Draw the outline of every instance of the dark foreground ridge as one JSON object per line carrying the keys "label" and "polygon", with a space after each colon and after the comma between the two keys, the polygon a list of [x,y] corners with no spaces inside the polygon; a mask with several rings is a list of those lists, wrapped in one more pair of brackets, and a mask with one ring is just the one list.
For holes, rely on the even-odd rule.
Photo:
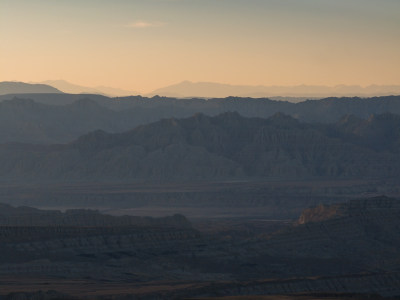
{"label": "dark foreground ridge", "polygon": [[[306,293],[320,293],[335,294],[344,299],[361,294],[370,295],[374,294],[387,297],[400,296],[400,264],[398,255],[400,248],[400,209],[399,200],[383,197],[356,200],[323,208],[318,207],[305,211],[299,220],[271,234],[258,233],[251,236],[227,238],[196,231],[190,227],[182,216],[176,217],[183,226],[162,227],[151,225],[129,226],[118,224],[118,218],[106,217],[100,227],[97,221],[91,224],[77,225],[35,226],[31,216],[47,212],[24,208],[17,209],[8,207],[11,215],[21,216],[15,225],[0,226],[1,245],[0,272],[0,295],[4,296],[14,292],[36,292],[43,289],[45,283],[62,296],[67,293],[72,297],[92,299],[164,299],[206,298],[220,296],[288,295]],[[22,223],[21,214],[32,223],[30,227],[16,225]],[[42,293],[38,299],[47,299],[46,293]],[[93,213],[80,212],[88,217]]]}

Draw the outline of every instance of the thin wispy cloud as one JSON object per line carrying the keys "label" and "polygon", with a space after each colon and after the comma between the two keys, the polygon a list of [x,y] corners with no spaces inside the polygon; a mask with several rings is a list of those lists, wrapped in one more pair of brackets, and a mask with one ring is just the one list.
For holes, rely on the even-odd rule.
{"label": "thin wispy cloud", "polygon": [[167,23],[163,22],[157,22],[159,21],[153,22],[143,21],[139,20],[139,21],[132,22],[125,25],[125,27],[130,28],[139,29],[152,28],[159,27],[163,27],[167,25]]}

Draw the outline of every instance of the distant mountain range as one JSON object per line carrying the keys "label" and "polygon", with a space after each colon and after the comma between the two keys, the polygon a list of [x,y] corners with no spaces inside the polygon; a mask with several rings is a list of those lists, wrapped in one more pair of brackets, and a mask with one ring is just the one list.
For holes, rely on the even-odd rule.
{"label": "distant mountain range", "polygon": [[279,97],[290,98],[288,100],[293,97],[308,98],[341,97],[359,96],[368,97],[375,96],[400,95],[400,85],[390,85],[385,86],[377,85],[372,85],[365,87],[357,86],[339,85],[331,87],[327,86],[313,86],[309,85],[289,86],[256,86],[234,85],[223,84],[207,82],[196,82],[184,81],[184,82],[158,89],[147,95],[150,96],[159,95],[161,96],[186,98],[191,97],[214,98],[222,98],[231,96],[242,97],[252,97],[256,98],[269,97]]}
{"label": "distant mountain range", "polygon": [[92,87],[87,87],[70,83],[64,80],[48,80],[40,83],[44,84],[49,85],[58,89],[65,93],[76,94],[96,94],[114,97],[123,96],[139,95],[140,93],[136,91],[131,91],[115,88],[103,86],[99,86],[91,88]]}
{"label": "distant mountain range", "polygon": [[107,96],[114,97],[125,96],[138,95],[140,92],[131,91],[115,88],[103,86],[100,86],[92,88],[73,84],[63,80],[49,80],[38,83],[10,82],[0,82],[0,95],[15,94],[32,94],[57,93],[80,94],[94,94]]}
{"label": "distant mountain range", "polygon": [[337,123],[344,115],[353,115],[347,120],[345,130],[357,132],[361,135],[374,133],[378,138],[382,131],[388,131],[384,134],[397,134],[397,119],[393,116],[393,125],[387,120],[384,128],[376,128],[372,131],[367,131],[367,121],[370,116],[388,113],[400,114],[400,96],[379,97],[366,99],[354,98],[330,98],[319,100],[294,103],[264,99],[240,98],[210,99],[179,99],[158,97],[146,98],[139,96],[120,98],[110,98],[98,95],[44,94],[21,94],[17,97],[10,95],[0,96],[0,143],[16,142],[41,143],[64,143],[72,141],[80,136],[92,131],[100,129],[112,133],[118,133],[132,129],[139,125],[144,125],[166,118],[183,118],[192,116],[197,113],[202,113],[212,117],[227,112],[237,112],[243,116],[248,117],[268,118],[279,112],[289,115],[300,121],[312,123]]}
{"label": "distant mountain range", "polygon": [[15,94],[19,94],[40,93],[62,93],[62,91],[61,91],[56,88],[46,84],[31,84],[20,82],[0,82],[0,95]]}
{"label": "distant mountain range", "polygon": [[[185,81],[177,84],[158,89],[150,93],[143,95],[147,97],[160,96],[176,98],[215,98],[238,97],[267,98],[275,100],[294,102],[331,97],[372,97],[377,96],[400,95],[400,85],[371,85],[366,87],[356,86],[339,85],[331,87],[327,86],[313,86],[309,85],[289,86],[247,86],[202,82],[193,82]],[[140,92],[102,86],[94,87],[87,87],[70,83],[63,80],[48,80],[38,83],[8,82],[0,82],[0,95],[11,94],[40,93],[56,93],[85,94],[94,94],[112,97],[122,97],[136,95],[140,95]]]}
{"label": "distant mountain range", "polygon": [[[279,113],[267,119],[245,118],[236,113],[225,113],[215,117],[210,117],[200,114],[184,119],[166,119],[122,133],[112,134],[99,130],[83,136],[69,144],[44,146],[21,144],[0,145],[0,178],[7,181],[20,180],[50,181],[55,180],[121,181],[132,180],[169,181],[263,178],[293,180],[318,179],[380,179],[400,176],[400,135],[398,131],[392,132],[393,127],[400,128],[400,117],[388,114],[377,116],[366,121],[361,119],[357,123],[351,118],[345,118],[336,124],[326,125],[301,123],[292,117]],[[364,128],[360,132],[357,128]]]}

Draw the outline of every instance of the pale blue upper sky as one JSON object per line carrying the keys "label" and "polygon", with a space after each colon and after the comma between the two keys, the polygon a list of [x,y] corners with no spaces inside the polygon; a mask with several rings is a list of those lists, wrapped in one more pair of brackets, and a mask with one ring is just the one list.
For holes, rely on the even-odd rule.
{"label": "pale blue upper sky", "polygon": [[296,84],[400,84],[399,72],[400,62],[400,0],[180,0],[0,0],[0,80],[40,81],[48,79],[64,79],[84,85],[107,85],[145,91],[184,80],[221,82],[235,84],[291,85]]}

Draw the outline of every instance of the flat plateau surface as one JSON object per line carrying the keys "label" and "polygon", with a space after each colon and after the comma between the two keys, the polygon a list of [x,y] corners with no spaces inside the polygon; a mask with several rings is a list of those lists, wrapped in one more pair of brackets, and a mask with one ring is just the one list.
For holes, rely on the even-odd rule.
{"label": "flat plateau surface", "polygon": [[383,194],[394,197],[400,196],[399,185],[395,182],[387,182],[367,180],[329,180],[307,181],[261,181],[210,181],[178,183],[152,183],[140,182],[118,183],[75,183],[36,185],[16,185],[0,184],[0,202],[15,205],[34,206],[38,208],[64,210],[74,208],[86,208],[97,209],[105,213],[113,215],[130,215],[159,217],[179,213],[184,215],[191,219],[200,218],[230,218],[241,217],[269,219],[296,219],[303,209],[321,204],[330,204],[354,198],[365,197],[371,197]]}

